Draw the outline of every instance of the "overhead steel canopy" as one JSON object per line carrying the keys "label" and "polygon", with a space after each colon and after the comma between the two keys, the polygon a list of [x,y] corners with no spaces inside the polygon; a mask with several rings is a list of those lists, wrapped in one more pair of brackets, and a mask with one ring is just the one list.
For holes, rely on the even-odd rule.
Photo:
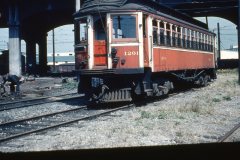
{"label": "overhead steel canopy", "polygon": [[[60,17],[64,17],[69,18],[68,22],[71,22],[72,15],[75,10],[75,0],[37,0],[33,1],[27,0],[0,0],[0,27],[7,27],[8,13],[9,6],[12,3],[16,3],[20,6],[21,10],[21,21],[29,23],[36,21],[36,19],[42,20],[46,25],[50,25],[47,30],[53,29],[51,28],[58,25],[53,25],[49,24],[50,22],[55,23],[55,21],[61,21]],[[237,25],[238,19],[238,0],[145,0],[148,1],[154,1],[175,9],[189,15],[193,17],[208,16],[212,16],[221,17],[231,21]],[[112,1],[111,3],[119,0],[100,0],[106,2]],[[89,2],[92,0],[81,0],[81,2]],[[49,21],[44,22],[47,18]]]}
{"label": "overhead steel canopy", "polygon": [[220,17],[228,20],[236,24],[237,26],[238,20],[238,0],[159,0],[157,1],[163,3],[166,5],[179,11],[187,14],[193,17],[212,16]]}

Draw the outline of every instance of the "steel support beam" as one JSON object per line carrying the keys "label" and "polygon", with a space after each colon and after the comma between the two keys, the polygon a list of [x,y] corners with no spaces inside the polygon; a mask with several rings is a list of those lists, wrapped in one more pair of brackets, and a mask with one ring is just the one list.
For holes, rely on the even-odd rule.
{"label": "steel support beam", "polygon": [[9,73],[13,75],[21,76],[22,75],[21,62],[21,53],[20,34],[20,24],[19,9],[17,4],[11,4],[9,8],[9,22],[8,20],[9,26]]}
{"label": "steel support beam", "polygon": [[31,75],[33,74],[34,76],[36,73],[36,42],[32,39],[30,38],[26,40],[26,61],[27,73]]}
{"label": "steel support beam", "polygon": [[42,34],[40,38],[39,36],[39,42],[38,40],[39,48],[39,67],[38,69],[40,74],[42,75],[46,75],[47,71],[48,71],[47,60],[47,36],[46,34]]}

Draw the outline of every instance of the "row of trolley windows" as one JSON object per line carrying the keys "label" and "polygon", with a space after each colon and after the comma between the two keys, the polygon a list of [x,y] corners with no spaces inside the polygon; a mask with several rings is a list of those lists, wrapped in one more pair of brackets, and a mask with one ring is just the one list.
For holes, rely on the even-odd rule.
{"label": "row of trolley windows", "polygon": [[206,51],[212,52],[213,50],[213,44],[214,40],[213,39],[214,37],[209,35],[186,28],[165,22],[161,21],[153,20],[153,44],[156,46],[167,46],[183,48],[190,49]]}

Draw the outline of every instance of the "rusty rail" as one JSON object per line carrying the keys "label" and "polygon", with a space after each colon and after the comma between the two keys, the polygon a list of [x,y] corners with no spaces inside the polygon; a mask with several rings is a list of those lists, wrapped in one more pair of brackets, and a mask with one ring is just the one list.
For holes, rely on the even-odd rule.
{"label": "rusty rail", "polygon": [[237,131],[240,127],[240,123],[238,124],[228,132],[224,135],[218,140],[219,143],[224,142],[232,135],[234,135],[232,134],[236,132],[234,131]]}

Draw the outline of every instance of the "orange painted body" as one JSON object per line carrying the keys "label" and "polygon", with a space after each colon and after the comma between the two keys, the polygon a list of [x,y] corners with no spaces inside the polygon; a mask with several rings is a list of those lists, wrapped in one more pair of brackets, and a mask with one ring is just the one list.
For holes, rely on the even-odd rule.
{"label": "orange painted body", "polygon": [[165,71],[172,71],[179,70],[194,69],[213,68],[214,68],[214,54],[208,53],[203,53],[200,51],[193,51],[173,50],[167,49],[155,48],[153,49],[154,65],[154,72]]}
{"label": "orange painted body", "polygon": [[[120,46],[116,47],[113,47],[117,49],[117,53],[116,57],[119,57],[119,61],[118,64],[113,64],[113,68],[139,68],[139,47],[137,46]],[[123,63],[124,62],[126,63]]]}
{"label": "orange painted body", "polygon": [[104,40],[95,40],[94,43],[94,65],[97,66],[107,66],[107,52],[106,41]]}

